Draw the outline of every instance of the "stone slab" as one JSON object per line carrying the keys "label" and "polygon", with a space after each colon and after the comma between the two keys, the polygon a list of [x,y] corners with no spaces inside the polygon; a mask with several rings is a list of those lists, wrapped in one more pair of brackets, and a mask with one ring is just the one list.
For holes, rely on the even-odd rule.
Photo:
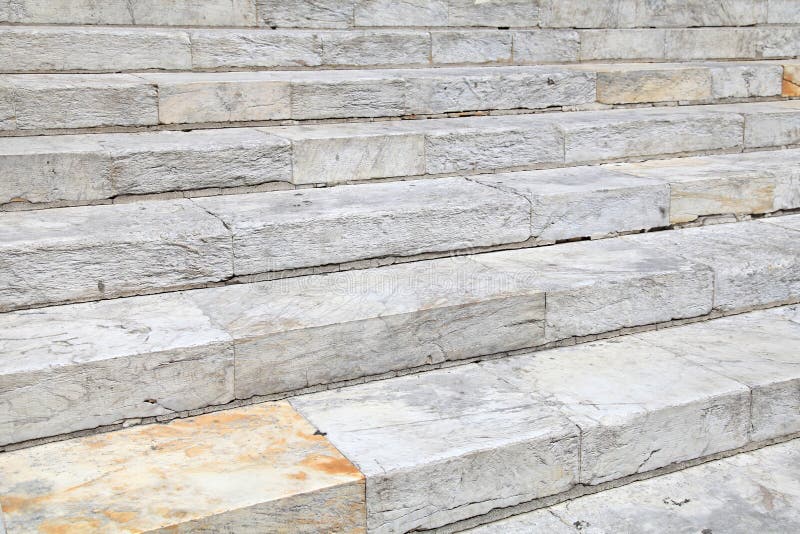
{"label": "stone slab", "polygon": [[782,96],[787,97],[796,97],[800,96],[800,64],[796,63],[785,63],[783,66],[783,73]]}
{"label": "stone slab", "polygon": [[794,441],[708,463],[681,471],[598,493],[480,527],[464,531],[469,534],[520,534],[533,532],[574,533],[580,531],[596,533],[643,532],[724,532],[745,534],[751,532],[795,532],[800,526],[797,510],[800,505],[800,471],[800,442]]}
{"label": "stone slab", "polygon": [[579,32],[580,38],[580,61],[628,60],[633,59],[656,60],[666,60],[665,40],[666,36],[666,30],[660,29],[611,29],[609,30],[583,30]]}
{"label": "stone slab", "polygon": [[354,0],[256,0],[259,23],[270,28],[352,28],[354,16]]}
{"label": "stone slab", "polygon": [[189,285],[226,279],[232,275],[232,256],[230,235],[219,220],[187,200],[174,201],[2,213],[0,228],[0,310],[5,311],[25,307],[72,301],[96,300],[152,291],[176,289]]}
{"label": "stone slab", "polygon": [[409,256],[430,252],[442,252],[525,241],[529,238],[530,206],[523,198],[459,178],[447,178],[438,180],[427,180],[241,195],[196,199],[195,203],[222,220],[232,233],[236,276],[388,256]]}
{"label": "stone slab", "polygon": [[513,41],[512,58],[515,64],[563,63],[578,62],[580,55],[580,36],[576,30],[546,30],[513,31]]}
{"label": "stone slab", "polygon": [[174,421],[165,425],[150,425],[17,451],[3,455],[0,464],[0,494],[6,527],[10,533],[37,530],[71,532],[104,531],[170,532],[279,530],[288,525],[296,526],[296,532],[365,532],[364,476],[286,402],[265,404]]}
{"label": "stone slab", "polygon": [[406,30],[351,30],[349,31],[329,31],[321,34],[323,50],[322,62],[326,65],[335,66],[377,66],[428,65],[431,60],[431,34],[426,31]]}
{"label": "stone slab", "polygon": [[190,31],[189,36],[191,43],[191,67],[183,70],[199,69],[247,68],[302,67],[314,67],[322,64],[322,40],[320,35],[314,32],[302,31],[292,32],[253,30],[224,30],[208,29]]}
{"label": "stone slab", "polygon": [[763,56],[758,54],[762,34],[760,28],[694,28],[690,29],[666,29],[665,52],[666,59],[683,61],[713,59],[754,59],[760,57],[776,57],[774,56]]}
{"label": "stone slab", "polygon": [[435,0],[427,2],[414,1],[406,2],[396,2],[389,0],[356,0],[354,4],[354,17],[355,25],[364,27],[375,26],[379,27],[390,26],[419,26],[426,27],[457,26],[514,27],[536,26],[538,22],[538,2],[531,0],[491,0],[483,2],[476,2],[469,0]]}
{"label": "stone slab", "polygon": [[478,32],[474,31],[462,31],[432,32],[431,37],[431,59],[434,64],[485,64],[510,63],[512,58],[513,42],[513,35],[508,32],[499,33],[491,31]]}

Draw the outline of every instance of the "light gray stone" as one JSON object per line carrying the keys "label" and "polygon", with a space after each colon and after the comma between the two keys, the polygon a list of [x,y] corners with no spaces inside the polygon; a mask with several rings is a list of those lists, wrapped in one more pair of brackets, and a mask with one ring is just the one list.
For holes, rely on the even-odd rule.
{"label": "light gray stone", "polygon": [[355,0],[256,0],[259,20],[263,25],[275,28],[297,27],[302,28],[350,28],[353,23],[353,13]]}
{"label": "light gray stone", "polygon": [[376,71],[375,75],[367,74],[357,77],[348,74],[340,75],[335,71],[313,79],[305,80],[301,77],[292,84],[291,115],[294,119],[373,117],[401,116],[407,114],[407,84],[402,75]]}
{"label": "light gray stone", "polygon": [[12,130],[16,129],[16,116],[14,106],[14,96],[13,87],[6,81],[0,79],[0,131]]}
{"label": "light gray stone", "polygon": [[40,27],[0,27],[0,57],[4,58],[3,72],[67,71],[113,71],[144,69],[188,69],[192,67],[189,35],[184,31],[130,28]]}
{"label": "light gray stone", "polygon": [[298,126],[263,130],[290,141],[292,145],[292,181],[296,184],[331,184],[380,178],[413,176],[425,174],[425,140],[423,132],[416,132],[409,128],[397,128],[391,123],[362,123],[344,125]]}
{"label": "light gray stone", "polygon": [[471,31],[453,31],[431,32],[431,59],[434,64],[472,64],[509,63],[512,58],[512,45],[513,37],[510,32],[486,31]]}
{"label": "light gray stone", "polygon": [[636,0],[597,0],[590,2],[585,2],[573,0],[541,0],[540,5],[540,26],[546,27],[587,28],[622,28],[635,26],[636,18]]}
{"label": "light gray stone", "polygon": [[759,214],[800,207],[800,150],[786,150],[696,158],[685,158],[616,165],[610,166],[613,170],[638,176],[668,181],[670,189],[670,224],[676,224],[690,222],[707,215],[737,214]]}
{"label": "light gray stone", "polygon": [[676,154],[695,151],[728,149],[741,147],[744,120],[739,114],[701,109],[681,108],[672,110],[646,109],[609,111],[602,113],[592,112],[577,114],[566,114],[558,123],[564,134],[565,142],[565,157],[567,163],[602,161],[631,157]]}
{"label": "light gray stone", "polygon": [[578,32],[573,30],[531,30],[513,32],[513,62],[518,63],[530,63],[534,64],[541,63],[576,62],[580,59],[580,40]]}
{"label": "light gray stone", "polygon": [[693,29],[672,29],[666,30],[666,58],[674,60],[725,59],[753,59],[757,57],[756,51],[759,40],[759,30],[755,28],[697,28]]}
{"label": "light gray stone", "polygon": [[409,256],[426,252],[447,251],[525,241],[530,235],[529,227],[530,211],[528,202],[516,195],[499,191],[459,178],[442,179],[242,195],[197,199],[196,203],[222,220],[232,232],[236,275],[241,275],[351,261],[384,256]]}
{"label": "light gray stone", "polygon": [[722,63],[710,65],[712,84],[712,94],[714,98],[742,98],[776,96],[781,95],[782,89],[783,68],[779,65],[729,65]]}
{"label": "light gray stone", "polygon": [[729,109],[740,113],[745,117],[745,129],[744,142],[746,148],[771,147],[800,144],[800,101],[786,101],[781,102],[751,104],[747,106],[742,105],[735,107]]}
{"label": "light gray stone", "polygon": [[163,124],[203,123],[274,120],[291,118],[292,93],[290,83],[264,73],[211,73],[193,74],[144,74],[139,76],[158,87],[158,103],[159,121]]}
{"label": "light gray stone", "polygon": [[232,275],[231,237],[220,221],[189,201],[176,201],[2,213],[0,217],[0,249],[0,310],[5,311],[21,307],[81,300],[94,300],[150,291],[174,289],[191,284],[222,280]]}
{"label": "light gray stone", "polygon": [[[562,244],[555,247],[525,249],[473,256],[475,262],[501,272],[523,285],[527,284],[547,293],[546,340],[551,341],[612,331],[617,329],[703,315],[712,310],[713,272],[707,267],[679,257],[676,253],[616,239]],[[670,239],[661,232],[653,235],[653,242],[659,244]]]}
{"label": "light gray stone", "polygon": [[800,11],[795,0],[768,0],[768,22],[776,24],[787,24],[800,23]]}
{"label": "light gray stone", "polygon": [[11,4],[8,17],[0,20],[17,23],[32,24],[88,24],[166,26],[255,26],[255,6],[252,0],[177,0],[170,3],[168,8],[159,0],[136,0],[132,2],[124,0],[106,0],[100,3],[93,0],[14,0]]}
{"label": "light gray stone", "polygon": [[404,532],[417,528],[432,528],[465,518],[566,490],[577,481],[578,447],[577,430],[553,409],[510,387],[505,380],[491,375],[474,366],[466,366],[297,398],[292,401],[294,407],[327,435],[328,439],[367,476],[367,521],[370,532]]}
{"label": "light gray stone", "polygon": [[606,104],[643,103],[673,101],[697,101],[709,99],[712,94],[712,77],[709,69],[701,67],[649,64],[641,65],[634,64],[630,65],[603,65],[595,67],[597,71],[597,101]]}
{"label": "light gray stone", "polygon": [[666,182],[659,180],[639,179],[595,167],[575,167],[577,168],[513,173],[505,173],[476,177],[477,182],[521,195],[531,203],[531,236],[544,243],[581,237],[598,237],[621,232],[669,226],[669,187]]}
{"label": "light gray stone", "polygon": [[657,60],[665,58],[665,44],[666,34],[664,29],[633,29],[631,30],[583,30],[579,32],[580,38],[580,57],[581,61],[602,60],[647,59]]}
{"label": "light gray stone", "polygon": [[[585,532],[600,534],[645,532],[668,532],[695,533],[704,531],[743,534],[755,532],[794,532],[800,529],[800,519],[797,514],[800,491],[800,443],[794,441],[742,454],[580,498],[464,532],[470,534],[526,534],[536,532],[570,533]],[[549,525],[561,525],[551,531]]]}
{"label": "light gray stone", "polygon": [[323,52],[323,64],[335,66],[426,65],[430,63],[431,49],[431,38],[429,33],[424,31],[372,30],[370,31],[357,31],[329,32],[321,33]]}
{"label": "light gray stone", "polygon": [[357,26],[421,26],[425,27],[450,26],[518,27],[525,26],[536,26],[538,22],[538,2],[534,0],[492,0],[477,2],[473,0],[434,0],[430,1],[406,0],[399,2],[387,0],[358,0],[355,7],[355,22]]}
{"label": "light gray stone", "polygon": [[800,53],[800,45],[797,40],[800,40],[800,28],[794,27],[766,27],[761,29],[760,38],[758,49],[762,57],[769,58],[776,58],[781,57],[796,58]]}
{"label": "light gray stone", "polygon": [[624,237],[620,239],[674,254],[679,254],[693,261],[705,264],[714,269],[714,308],[727,311],[746,309],[755,306],[777,304],[800,297],[800,265],[797,260],[800,249],[800,241],[797,233],[777,226],[758,221],[719,225],[648,235]]}
{"label": "light gray stone", "polygon": [[140,126],[158,124],[157,95],[155,87],[136,77],[128,75],[74,75],[51,74],[47,75],[12,75],[4,78],[12,86],[17,130],[28,130],[113,126]]}
{"label": "light gray stone", "polygon": [[233,349],[230,336],[212,324],[207,317],[187,300],[173,294],[110,301],[0,314],[0,412],[0,444],[12,443],[111,424],[127,418],[156,416],[228,402],[233,399]]}
{"label": "light gray stone", "polygon": [[766,219],[762,222],[772,224],[785,228],[792,230],[800,230],[800,218],[796,215],[787,215],[782,217]]}
{"label": "light gray stone", "polygon": [[230,30],[196,30],[191,32],[191,67],[196,69],[239,68],[261,67],[261,68],[297,66],[306,67],[322,65],[322,40],[319,33],[307,31],[298,31]]}
{"label": "light gray stone", "polygon": [[800,398],[797,394],[800,387],[800,307],[792,306],[739,315],[662,331],[640,334],[641,340],[748,386],[752,391],[752,398],[750,440],[759,441],[780,437],[800,431]]}
{"label": "light gray stone", "polygon": [[749,420],[749,389],[740,383],[682,360],[665,350],[661,350],[632,336],[619,338],[480,364],[487,371],[527,392],[544,404],[554,406],[581,429],[581,460],[580,483],[593,485],[672,464],[739,447],[747,443]]}

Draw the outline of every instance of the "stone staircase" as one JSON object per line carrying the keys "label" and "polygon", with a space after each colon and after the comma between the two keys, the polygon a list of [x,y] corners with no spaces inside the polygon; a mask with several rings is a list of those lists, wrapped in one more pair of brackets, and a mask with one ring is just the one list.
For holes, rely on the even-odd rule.
{"label": "stone staircase", "polygon": [[[800,436],[800,102],[800,5],[795,0],[602,0],[412,0],[0,0],[0,320],[0,533],[171,532],[455,532],[688,466]],[[534,531],[564,510],[487,527],[487,531]]]}

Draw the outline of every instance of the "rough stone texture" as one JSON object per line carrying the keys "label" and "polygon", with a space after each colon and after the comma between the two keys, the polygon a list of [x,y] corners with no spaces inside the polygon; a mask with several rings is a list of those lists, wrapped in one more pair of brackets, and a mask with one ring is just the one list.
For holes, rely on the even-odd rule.
{"label": "rough stone texture", "polygon": [[783,73],[782,96],[789,97],[800,97],[800,64],[783,64]]}
{"label": "rough stone texture", "polygon": [[759,44],[760,36],[759,30],[754,28],[696,28],[694,29],[674,29],[666,30],[666,58],[674,60],[731,59],[753,59],[757,57],[756,51]]}
{"label": "rough stone texture", "polygon": [[752,415],[750,439],[756,441],[771,439],[800,431],[800,398],[796,395],[800,384],[800,309],[797,305],[735,316],[664,331],[640,334],[642,340],[715,372],[745,384],[752,390]]}
{"label": "rough stone texture", "polygon": [[[217,327],[196,307],[180,296],[156,295],[138,298],[133,303],[125,299],[50,308],[45,312],[34,310],[0,315],[0,329],[3,333],[0,347],[0,445],[98,427],[131,418],[157,416],[229,402],[233,397],[233,346],[229,335]],[[7,481],[8,472],[2,478]]]}
{"label": "rough stone texture", "polygon": [[144,69],[189,69],[193,65],[188,33],[178,31],[124,28],[75,28],[43,27],[25,28],[5,27],[0,29],[0,55],[4,60],[1,71],[6,72],[123,70]]}
{"label": "rough stone texture", "polygon": [[694,261],[708,265],[714,269],[714,307],[725,311],[744,309],[754,306],[780,303],[800,296],[800,265],[797,261],[800,245],[797,232],[759,221],[694,228],[674,232],[620,238],[625,241],[632,241],[642,246],[655,248],[681,255]]}
{"label": "rough stone texture", "polygon": [[[579,336],[601,333],[629,327],[703,315],[712,308],[713,274],[708,267],[677,257],[677,247],[668,252],[617,239],[564,244],[553,247],[525,249],[473,256],[475,262],[502,273],[521,284],[527,284],[546,293],[547,304],[545,334],[548,342]],[[653,242],[660,245],[669,238],[659,239],[664,233],[653,234]]]}
{"label": "rough stone texture", "polygon": [[795,0],[768,0],[769,4],[768,9],[768,22],[778,24],[787,24],[800,23],[800,10],[797,9],[797,5]]}
{"label": "rough stone texture", "polygon": [[430,61],[431,38],[429,32],[419,31],[376,31],[367,31],[325,32],[321,34],[323,50],[323,64],[335,66],[398,65],[427,65]]}
{"label": "rough stone texture", "polygon": [[554,406],[581,429],[581,460],[580,483],[592,485],[742,446],[747,443],[749,419],[749,389],[740,383],[682,360],[664,350],[660,350],[631,336],[524,356],[487,362],[481,366],[499,378],[506,380],[550,406]]}
{"label": "rough stone texture", "polygon": [[17,451],[3,455],[0,461],[0,494],[6,526],[11,533],[30,530],[72,532],[102,531],[175,532],[181,533],[214,531],[243,532],[258,530],[278,531],[291,524],[296,533],[326,532],[363,533],[365,513],[363,476],[321,435],[286,403],[271,403],[174,421],[166,425],[150,425]]}
{"label": "rough stone texture", "polygon": [[734,106],[729,106],[729,110],[741,113],[745,119],[745,127],[744,142],[746,148],[773,147],[800,144],[800,101],[784,101],[786,102],[764,103]]}
{"label": "rough stone texture", "polygon": [[353,18],[354,0],[256,0],[259,22],[266,26],[274,28],[296,27],[307,28],[347,28],[352,26]]}
{"label": "rough stone texture", "polygon": [[16,118],[14,106],[14,93],[13,88],[7,80],[0,79],[0,131],[12,130],[16,129]]}
{"label": "rough stone texture", "polygon": [[782,74],[783,70],[780,65],[757,64],[747,65],[730,65],[723,63],[710,64],[712,81],[712,97],[717,98],[742,98],[776,96],[781,95]]}
{"label": "rough stone texture", "polygon": [[221,219],[232,232],[236,276],[279,270],[313,266],[323,263],[333,264],[367,258],[396,255],[405,256],[437,251],[447,251],[525,241],[529,236],[530,209],[528,202],[516,195],[502,192],[458,177],[438,180],[402,182],[219,197],[194,200],[197,204]]}
{"label": "rough stone texture", "polygon": [[430,1],[406,0],[399,2],[391,0],[357,0],[355,4],[355,25],[360,26],[422,26],[426,27],[449,26],[521,27],[538,25],[538,0],[490,0],[477,2],[473,0],[434,0]]}
{"label": "rough stone texture", "polygon": [[792,230],[796,230],[800,231],[800,217],[796,215],[789,215],[778,218],[764,220],[764,222],[768,224],[773,224],[785,228]]}
{"label": "rough stone texture", "polygon": [[53,75],[13,75],[5,77],[5,81],[10,85],[13,91],[13,102],[16,119],[14,124],[18,130],[112,126],[140,126],[158,124],[157,93],[155,87],[136,77],[127,75]]}
{"label": "rough stone texture", "polygon": [[668,181],[670,189],[670,224],[676,224],[690,222],[707,215],[734,214],[756,214],[800,207],[800,150],[775,151],[697,158],[685,158],[638,163],[613,165],[609,167],[616,171],[643,177]]}
{"label": "rough stone texture", "polygon": [[757,532],[796,532],[800,527],[800,518],[797,511],[800,506],[800,442],[794,441],[743,454],[591,495],[466,531],[465,534],[526,534],[533,533],[574,534],[578,532],[604,533],[641,532],[720,532],[742,534]]}
{"label": "rough stone texture", "polygon": [[248,68],[259,67],[263,68],[300,66],[305,67],[322,65],[322,40],[319,33],[298,31],[290,32],[255,30],[197,30],[190,33],[192,67],[205,69],[228,68]]}
{"label": "rough stone texture", "polygon": [[357,78],[343,71],[326,73],[321,76],[298,77],[292,85],[291,116],[296,119],[337,118],[399,116],[407,114],[407,83],[401,75],[383,71],[371,76],[367,74]]}
{"label": "rough stone texture", "polygon": [[737,114],[699,109],[653,109],[608,111],[603,114],[593,112],[578,114],[567,114],[557,122],[565,135],[565,157],[567,163],[602,161],[628,157],[676,154],[684,152],[735,148],[741,146],[742,138],[743,118]]}
{"label": "rough stone texture", "polygon": [[0,16],[0,21],[29,24],[82,24],[168,26],[254,26],[256,21],[254,0],[172,0],[167,9],[161,0],[106,0],[99,2],[92,0],[1,0],[0,4],[5,3],[10,4],[7,17]]}
{"label": "rough stone texture", "polygon": [[156,132],[129,134],[53,136],[3,139],[0,145],[0,172],[5,178],[0,184],[0,204],[14,201],[36,203],[53,202],[95,201],[122,195],[157,193],[168,191],[253,185],[276,181],[291,182],[291,148],[288,141],[252,129],[229,129],[224,131]]}
{"label": "rough stone texture", "polygon": [[692,100],[696,101],[710,98],[712,94],[712,83],[709,69],[698,67],[646,65],[627,65],[623,66],[597,66],[597,102],[611,104]]}
{"label": "rough stone texture", "polygon": [[777,58],[781,57],[796,58],[800,53],[800,28],[794,27],[779,27],[777,28],[762,28],[761,34],[758,50],[763,58]]}
{"label": "rough stone texture", "polygon": [[579,168],[501,174],[477,177],[480,183],[521,195],[531,203],[530,235],[543,243],[580,237],[601,236],[620,232],[669,226],[669,186],[661,180],[637,179],[595,167],[577,167]]}
{"label": "rough stone texture", "polygon": [[434,32],[430,35],[432,40],[431,51],[431,59],[434,64],[454,64],[467,63],[471,64],[494,63],[509,63],[512,58],[512,45],[513,37],[510,32],[480,32],[474,31],[451,32]]}
{"label": "rough stone texture", "polygon": [[146,291],[173,289],[190,284],[222,280],[232,275],[231,237],[220,221],[186,200],[108,206],[82,207],[0,214],[0,274],[0,312],[24,306],[39,305],[64,301],[100,299]]}
{"label": "rough stone texture", "polygon": [[501,378],[482,372],[474,365],[363,385],[359,387],[295,398],[291,403],[330,439],[333,444],[357,465],[367,478],[367,522],[369,531],[378,533],[403,532],[416,528],[431,528],[507,506],[566,490],[578,480],[578,429],[553,409],[512,388]]}
{"label": "rough stone texture", "polygon": [[541,63],[578,62],[580,55],[580,38],[578,32],[573,30],[533,30],[531,31],[519,31],[513,32],[513,62],[518,63]]}
{"label": "rough stone texture", "polygon": [[641,30],[588,30],[580,31],[580,57],[581,61],[603,60],[644,59],[658,60],[665,58],[665,41],[666,37],[665,30],[657,29],[643,29]]}

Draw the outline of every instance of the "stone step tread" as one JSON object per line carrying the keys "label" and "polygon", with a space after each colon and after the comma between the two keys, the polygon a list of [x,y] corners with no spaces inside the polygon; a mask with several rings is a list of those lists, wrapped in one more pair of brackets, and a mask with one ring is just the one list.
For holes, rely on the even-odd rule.
{"label": "stone step tread", "polygon": [[48,72],[61,71],[114,72],[152,69],[177,71],[270,68],[310,68],[396,66],[538,64],[589,61],[641,60],[650,61],[687,61],[709,59],[775,59],[797,57],[799,49],[800,22],[795,15],[779,26],[686,28],[600,29],[401,29],[255,29],[95,27],[87,26],[0,26],[0,54],[5,58],[3,72]]}
{"label": "stone step tread", "polygon": [[399,532],[437,527],[501,508],[564,492],[578,484],[591,486],[800,431],[796,390],[800,382],[800,308],[792,306],[673,328],[370,383],[293,399],[291,403],[367,476],[368,529],[372,532]]}
{"label": "stone step tread", "polygon": [[638,158],[665,157],[715,151],[737,151],[800,145],[800,101],[793,101],[570,112],[333,124],[301,125],[260,128],[232,128],[186,132],[109,133],[13,138],[0,138],[0,167],[7,178],[0,183],[0,203],[26,208],[31,204],[62,205],[103,201],[119,196],[221,188],[331,185],[380,179],[463,173],[475,173],[606,162]]}
{"label": "stone step tread", "polygon": [[568,168],[268,192],[198,198],[0,213],[0,311],[60,303],[107,299],[122,296],[174,290],[248,276],[338,266],[349,268],[401,259],[523,243],[534,246],[581,238],[597,238],[694,222],[710,216],[756,215],[800,208],[800,149]]}
{"label": "stone step tread", "polygon": [[651,479],[604,491],[479,527],[460,531],[466,534],[527,534],[531,533],[574,534],[585,532],[600,534],[647,532],[722,532],[734,534],[745,534],[753,532],[797,532],[800,528],[800,498],[800,439],[766,447]]}
{"label": "stone step tread", "polygon": [[345,0],[314,2],[302,0],[176,0],[166,9],[158,0],[139,0],[132,4],[122,0],[109,0],[100,5],[72,0],[1,0],[0,5],[0,22],[34,24],[92,24],[158,26],[261,26],[273,28],[294,28],[443,27],[548,27],[563,28],[742,26],[769,23],[798,23],[800,19],[789,0],[728,0],[709,3],[696,0],[681,3],[680,7],[654,5],[643,0],[627,3],[625,9],[620,9],[612,2],[585,3],[578,1],[554,1],[516,0],[508,2],[478,3],[461,0],[440,0],[418,3],[399,3],[386,0]]}
{"label": "stone step tread", "polygon": [[113,424],[127,419],[161,417],[256,396],[284,395],[370,377],[386,376],[459,360],[544,346],[579,336],[591,336],[679,319],[705,316],[714,311],[732,312],[800,300],[798,215],[756,221],[434,260],[355,271],[69,305],[0,314],[0,409],[0,436],[9,444]]}
{"label": "stone step tread", "polygon": [[275,121],[395,117],[506,110],[528,110],[645,103],[710,103],[738,99],[795,96],[800,63],[790,60],[783,62],[764,61],[675,64],[614,64],[349,70],[182,73],[83,74],[22,74],[0,75],[0,112],[8,117],[0,116],[0,131],[19,134],[52,130],[175,125],[209,125]]}
{"label": "stone step tread", "polygon": [[223,531],[233,532],[278,531],[295,524],[297,532],[364,532],[364,479],[357,469],[286,402],[263,404],[174,421],[168,424],[143,426],[22,450],[0,456],[0,525],[5,524],[7,534],[34,532],[105,533],[168,531],[172,532]]}

